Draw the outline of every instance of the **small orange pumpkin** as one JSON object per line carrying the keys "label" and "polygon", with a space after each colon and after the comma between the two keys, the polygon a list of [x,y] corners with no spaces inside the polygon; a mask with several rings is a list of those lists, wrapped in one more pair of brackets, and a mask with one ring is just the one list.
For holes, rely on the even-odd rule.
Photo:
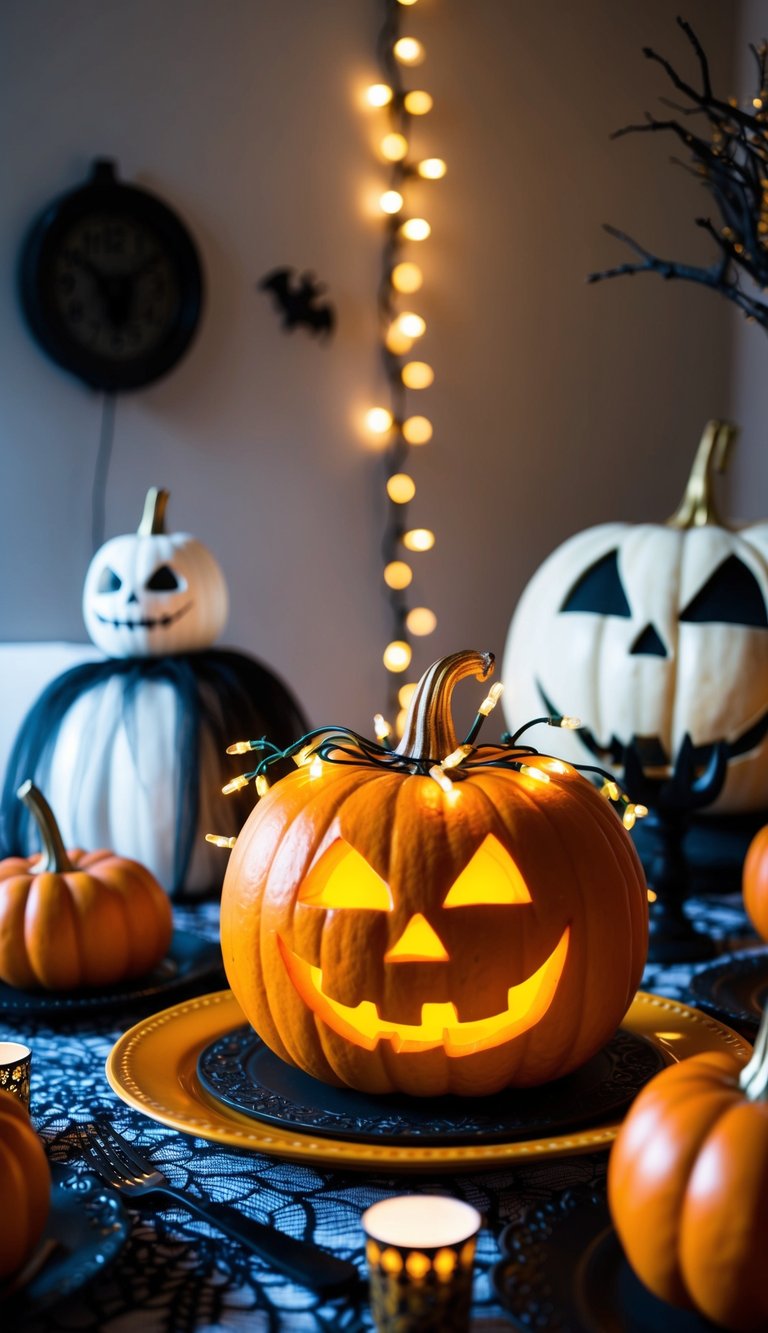
{"label": "small orange pumpkin", "polygon": [[543,1083],[582,1065],[612,1036],[630,1005],[643,968],[647,941],[647,889],[639,860],[621,822],[593,785],[568,764],[520,750],[518,764],[502,746],[481,747],[474,764],[464,763],[472,746],[458,747],[449,705],[454,687],[465,676],[487,677],[493,655],[464,651],[433,664],[416,688],[398,751],[367,761],[366,741],[340,738],[337,761],[298,754],[299,766],[263,796],[238,837],[224,880],[221,915],[222,950],[230,986],[255,1030],[278,1056],[324,1081],[378,1093],[486,1095],[507,1086]]}
{"label": "small orange pumpkin", "polygon": [[763,940],[768,941],[768,824],[757,832],[749,846],[743,868],[742,884],[745,909],[755,929]]}
{"label": "small orange pumpkin", "polygon": [[10,858],[0,862],[0,978],[13,987],[69,990],[115,984],[147,972],[166,954],[172,934],[172,911],[167,895],[145,866],[107,851],[66,851],[50,807],[30,781],[19,788],[19,797],[28,805],[40,828],[44,848],[42,857]]}
{"label": "small orange pumpkin", "polygon": [[735,1058],[723,1053],[699,1054],[666,1069],[652,1079],[635,1100],[617,1135],[609,1160],[608,1191],[610,1211],[629,1263],[646,1286],[657,1296],[677,1306],[693,1307],[717,1324],[745,1333],[768,1326],[768,1285],[765,1279],[765,1243],[768,1232],[768,1010],[762,1021],[752,1059],[743,1069]]}
{"label": "small orange pumpkin", "polygon": [[0,1279],[7,1278],[18,1270],[32,1254],[42,1235],[49,1212],[51,1181],[49,1165],[41,1142],[23,1105],[10,1093],[0,1090],[0,1180],[2,1184],[2,1206],[0,1210]]}

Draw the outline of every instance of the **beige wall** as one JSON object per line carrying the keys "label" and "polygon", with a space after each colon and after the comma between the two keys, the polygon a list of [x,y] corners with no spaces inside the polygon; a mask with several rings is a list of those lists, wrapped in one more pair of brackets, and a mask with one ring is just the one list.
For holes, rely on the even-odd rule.
{"label": "beige wall", "polygon": [[[190,530],[213,547],[227,574],[233,607],[225,642],[252,652],[286,676],[315,721],[344,722],[367,730],[386,693],[380,654],[391,628],[380,580],[379,542],[384,520],[381,461],[365,447],[356,425],[361,411],[382,397],[374,304],[381,234],[364,205],[383,173],[373,161],[372,138],[383,122],[361,112],[357,95],[377,72],[373,56],[380,7],[371,0],[5,0],[0,15],[3,188],[0,194],[0,457],[3,516],[0,526],[0,638],[84,639],[79,595],[90,552],[90,498],[101,411],[99,398],[50,364],[30,341],[12,290],[17,252],[28,221],[49,198],[79,182],[95,154],[115,156],[125,177],[156,190],[185,216],[201,247],[209,286],[205,320],[191,354],[167,380],[119,400],[107,502],[107,535],[135,528],[148,484],[171,489],[171,526]],[[694,182],[667,163],[674,145],[651,135],[610,142],[610,131],[641,116],[669,86],[640,52],[649,43],[695,73],[670,0],[588,0],[544,5],[511,0],[422,0],[403,22],[426,43],[428,58],[417,79],[436,95],[435,112],[418,126],[418,150],[445,155],[450,172],[424,202],[435,231],[421,257],[427,281],[418,305],[430,324],[423,351],[438,373],[435,387],[418,399],[435,421],[434,443],[413,456],[413,522],[435,527],[438,546],[419,561],[413,601],[435,608],[439,629],[417,649],[416,668],[462,646],[501,650],[516,597],[541,559],[573,530],[610,518],[661,519],[675,507],[703,421],[730,410],[730,311],[707,292],[646,277],[587,287],[585,273],[626,257],[599,225],[610,220],[664,254],[696,257],[708,253],[690,220],[701,206]],[[337,337],[325,347],[300,332],[286,337],[255,281],[281,262],[313,269],[328,282],[340,316]],[[692,0],[685,6],[727,87],[737,40],[737,4]],[[764,334],[749,329],[734,383],[759,379]]]}

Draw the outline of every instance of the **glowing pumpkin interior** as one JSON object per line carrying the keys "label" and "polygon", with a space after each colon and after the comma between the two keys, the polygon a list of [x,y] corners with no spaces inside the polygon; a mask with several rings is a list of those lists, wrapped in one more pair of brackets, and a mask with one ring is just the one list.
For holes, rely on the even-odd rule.
{"label": "glowing pumpkin interior", "polygon": [[[461,1021],[453,1002],[423,1003],[419,1024],[394,1023],[379,1013],[377,1003],[366,999],[355,1006],[345,1005],[325,992],[322,969],[305,961],[278,935],[280,953],[293,986],[308,1008],[337,1034],[363,1048],[372,1051],[380,1040],[389,1040],[396,1052],[421,1052],[441,1047],[449,1057],[468,1055],[506,1043],[538,1024],[549,1009],[560,981],[568,951],[570,928],[566,926],[552,952],[534,973],[508,989],[506,1009],[477,1020]],[[305,907],[331,911],[394,911],[392,890],[359,852],[339,837],[321,856],[300,888],[297,901]],[[448,890],[442,905],[444,909],[492,904],[513,907],[533,902],[520,870],[496,837],[489,834]],[[385,965],[450,962],[450,955],[435,926],[420,912],[413,913],[384,956]]]}

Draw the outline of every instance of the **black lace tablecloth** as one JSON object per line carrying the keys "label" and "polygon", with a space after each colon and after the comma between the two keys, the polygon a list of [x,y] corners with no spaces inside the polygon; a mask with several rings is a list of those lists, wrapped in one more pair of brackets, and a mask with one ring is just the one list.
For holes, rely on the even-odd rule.
{"label": "black lace tablecloth", "polygon": [[[0,1015],[0,1039],[21,1040],[33,1048],[32,1116],[53,1161],[80,1164],[76,1124],[106,1112],[116,1127],[152,1157],[176,1185],[191,1189],[203,1198],[233,1202],[248,1215],[319,1244],[365,1268],[360,1216],[371,1203],[390,1194],[422,1190],[463,1197],[481,1212],[485,1224],[478,1243],[472,1327],[490,1332],[510,1328],[491,1288],[490,1269],[499,1256],[497,1238],[506,1224],[523,1218],[527,1210],[574,1186],[599,1184],[605,1175],[606,1153],[545,1160],[482,1173],[446,1177],[343,1172],[238,1152],[179,1134],[142,1116],[117,1098],[105,1080],[105,1061],[117,1037],[138,1018],[129,1010],[71,1021]],[[316,1333],[322,1330],[365,1330],[373,1327],[366,1301],[354,1308],[346,1299],[322,1302],[310,1292],[293,1285],[242,1248],[179,1211],[148,1212],[132,1211],[132,1235],[110,1268],[76,1296],[68,1298],[13,1333],[94,1333],[222,1333],[226,1331]],[[749,933],[737,895],[689,903],[698,925],[727,949],[733,939]],[[688,1002],[692,965],[647,966],[642,988]],[[177,909],[177,926],[215,940],[218,932],[218,904]]]}

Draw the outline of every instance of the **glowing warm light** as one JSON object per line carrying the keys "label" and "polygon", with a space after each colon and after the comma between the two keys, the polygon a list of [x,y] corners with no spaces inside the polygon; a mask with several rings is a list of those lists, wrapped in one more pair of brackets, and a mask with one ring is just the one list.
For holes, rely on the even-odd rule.
{"label": "glowing warm light", "polygon": [[618,801],[620,796],[620,791],[618,786],[613,780],[606,780],[603,784],[601,788],[600,794],[611,801]]}
{"label": "glowing warm light", "polygon": [[636,812],[633,804],[629,803],[625,810],[622,818],[622,822],[625,828],[629,831],[634,827],[636,820]]}
{"label": "glowing warm light", "polygon": [[429,442],[433,434],[433,427],[429,419],[423,416],[414,415],[408,418],[403,422],[402,429],[403,436],[409,444],[416,446]]}
{"label": "glowing warm light", "polygon": [[325,994],[322,969],[311,965],[290,949],[278,933],[277,940],[286,970],[295,989],[309,1009],[341,1037],[367,1050],[373,1050],[381,1040],[389,1040],[395,1053],[441,1049],[450,1057],[462,1057],[509,1042],[540,1022],[552,1003],[568,954],[570,930],[566,927],[557,945],[539,968],[524,981],[508,988],[506,1009],[481,1019],[460,1021],[455,1004],[449,1001],[422,1004],[420,1024],[393,1023],[380,1014],[374,1001],[363,1000],[353,1008]]}
{"label": "glowing warm light", "polygon": [[423,528],[412,529],[403,534],[402,541],[406,548],[415,552],[424,552],[431,549],[434,545],[435,541],[435,535],[431,530]]}
{"label": "glowing warm light", "polygon": [[294,757],[294,761],[297,766],[301,767],[309,763],[312,755],[312,746],[304,746]]}
{"label": "glowing warm light", "polygon": [[374,728],[376,737],[380,741],[387,739],[391,733],[391,729],[390,725],[380,712],[374,715]]}
{"label": "glowing warm light", "polygon": [[205,841],[219,848],[233,849],[237,841],[236,837],[229,837],[213,834],[205,834]]}
{"label": "glowing warm light", "polygon": [[404,135],[397,133],[389,133],[381,140],[380,147],[381,154],[387,161],[394,162],[402,161],[406,157],[408,150],[408,142]]}
{"label": "glowing warm light", "polygon": [[411,115],[422,115],[427,114],[432,110],[433,104],[433,98],[429,93],[423,90],[411,90],[404,95],[404,108]]}
{"label": "glowing warm light", "polygon": [[403,196],[399,191],[393,190],[388,190],[383,192],[379,199],[379,205],[381,209],[385,214],[392,215],[396,214],[402,209],[404,202]]}
{"label": "glowing warm light", "polygon": [[389,477],[386,484],[388,494],[393,503],[404,504],[413,499],[416,489],[415,483],[411,477],[403,473],[397,473]]}
{"label": "glowing warm light", "polygon": [[402,225],[400,229],[402,236],[411,241],[422,241],[427,239],[431,233],[431,227],[427,220],[422,218],[412,218],[405,221]]}
{"label": "glowing warm light", "polygon": [[222,794],[231,794],[240,790],[248,785],[249,779],[242,775],[240,775],[229,782],[222,787]]}
{"label": "glowing warm light", "polygon": [[408,564],[402,561],[392,561],[385,566],[384,573],[384,579],[388,587],[397,590],[401,590],[409,586],[413,578],[413,574],[412,570]]}
{"label": "glowing warm light", "polygon": [[402,709],[407,709],[411,699],[417,687],[417,682],[409,682],[401,686],[398,691],[398,701]]}
{"label": "glowing warm light", "polygon": [[554,759],[546,759],[546,770],[563,776],[569,772],[569,766],[560,760]]}
{"label": "glowing warm light", "polygon": [[415,390],[425,389],[431,386],[435,377],[433,368],[428,363],[419,361],[407,362],[402,368],[401,373],[402,381],[406,387]]}
{"label": "glowing warm light", "polygon": [[566,715],[560,718],[559,726],[563,729],[573,730],[580,729],[582,725],[581,718]]}
{"label": "glowing warm light", "polygon": [[446,794],[453,793],[453,783],[440,765],[433,765],[429,770],[429,775]]}
{"label": "glowing warm light", "polygon": [[435,630],[437,623],[437,617],[431,609],[424,607],[415,607],[409,611],[406,617],[406,625],[409,632],[416,636],[425,636],[430,634]]}
{"label": "glowing warm light", "polygon": [[446,174],[447,166],[444,160],[439,158],[427,158],[419,162],[417,166],[418,173],[423,179],[435,180],[443,178]]}
{"label": "glowing warm light", "polygon": [[451,887],[443,904],[445,908],[461,907],[477,904],[503,904],[514,905],[530,903],[533,899],[516,864],[495,836],[490,833]]}
{"label": "glowing warm light", "polygon": [[500,681],[491,686],[488,694],[478,708],[478,713],[486,718],[497,704],[503,693],[504,687]]}
{"label": "glowing warm light", "polygon": [[395,57],[400,63],[410,66],[421,64],[427,55],[421,42],[414,38],[405,36],[395,42],[392,49]]}
{"label": "glowing warm light", "polygon": [[649,813],[648,808],[644,805],[636,802],[634,809],[635,816],[639,819],[646,817]]}
{"label": "glowing warm light", "polygon": [[444,769],[456,767],[465,760],[468,754],[472,752],[473,747],[469,744],[462,744],[453,751],[445,758],[442,761],[441,767]]}
{"label": "glowing warm light", "polygon": [[401,1272],[403,1268],[403,1261],[402,1257],[398,1251],[393,1249],[388,1249],[383,1252],[381,1259],[381,1266],[387,1272],[395,1274]]}
{"label": "glowing warm light", "polygon": [[550,779],[549,775],[541,768],[535,766],[524,764],[520,764],[520,773],[528,777],[544,783],[549,783]]}
{"label": "glowing warm light", "polygon": [[658,896],[656,892],[648,887],[647,892],[647,898],[649,903],[657,901]]}
{"label": "glowing warm light", "polygon": [[365,95],[366,100],[371,107],[383,107],[387,105],[392,101],[393,95],[393,89],[388,85],[380,83],[371,85],[367,89]]}
{"label": "glowing warm light", "polygon": [[392,412],[383,407],[372,407],[366,414],[365,420],[368,430],[375,434],[386,434],[391,428],[394,420]]}
{"label": "glowing warm light", "polygon": [[323,772],[323,764],[319,755],[314,757],[309,766],[309,774],[310,778],[315,779],[322,776]]}
{"label": "glowing warm light", "polygon": [[400,331],[410,338],[414,339],[422,336],[426,330],[426,322],[422,317],[414,312],[406,311],[399,314],[395,322]]}
{"label": "glowing warm light", "polygon": [[397,323],[393,323],[387,331],[385,340],[388,350],[397,356],[407,354],[412,349],[414,339],[404,333]]}
{"label": "glowing warm light", "polygon": [[399,962],[449,961],[449,955],[442,941],[423,915],[417,912],[409,921],[400,937],[384,956],[385,963]]}
{"label": "glowing warm light", "polygon": [[394,288],[401,293],[413,293],[421,288],[423,281],[422,271],[418,265],[412,262],[401,262],[394,267],[391,274],[391,281]]}
{"label": "glowing warm light", "polygon": [[398,0],[398,4],[399,3],[404,6],[410,6],[418,2],[415,0]]}
{"label": "glowing warm light", "polygon": [[447,1249],[441,1249],[437,1254],[434,1259],[433,1267],[439,1278],[447,1280],[455,1270],[457,1262],[457,1255],[453,1250]]}
{"label": "glowing warm light", "polygon": [[[403,1249],[438,1249],[433,1266],[437,1272],[453,1270],[460,1258],[456,1251],[440,1247],[458,1246],[475,1235],[481,1226],[482,1218],[475,1208],[461,1200],[448,1196],[437,1196],[430,1194],[412,1194],[385,1198],[369,1207],[362,1217],[362,1225],[374,1254],[381,1253],[379,1246],[397,1246]],[[387,1251],[381,1254],[382,1262]]]}
{"label": "glowing warm light", "polygon": [[255,783],[257,794],[261,797],[265,796],[269,789],[269,783],[267,777],[263,774],[261,774],[256,777]]}
{"label": "glowing warm light", "polygon": [[362,855],[348,843],[339,837],[321,857],[302,884],[298,897],[300,903],[329,910],[352,909],[383,911],[388,912],[393,910],[392,896],[386,883],[374,870]]}
{"label": "glowing warm light", "polygon": [[398,738],[403,736],[407,719],[407,710],[403,707],[398,713],[396,719],[395,727]]}
{"label": "glowing warm light", "polygon": [[388,644],[383,655],[384,668],[392,672],[399,672],[405,670],[410,664],[412,653],[410,645],[406,641],[396,640]]}
{"label": "glowing warm light", "polygon": [[226,752],[227,754],[238,755],[249,752],[252,748],[250,741],[240,741],[227,747]]}
{"label": "glowing warm light", "polygon": [[414,1250],[408,1254],[405,1264],[406,1271],[413,1280],[418,1281],[424,1278],[431,1268],[431,1262],[429,1258],[418,1250]]}

